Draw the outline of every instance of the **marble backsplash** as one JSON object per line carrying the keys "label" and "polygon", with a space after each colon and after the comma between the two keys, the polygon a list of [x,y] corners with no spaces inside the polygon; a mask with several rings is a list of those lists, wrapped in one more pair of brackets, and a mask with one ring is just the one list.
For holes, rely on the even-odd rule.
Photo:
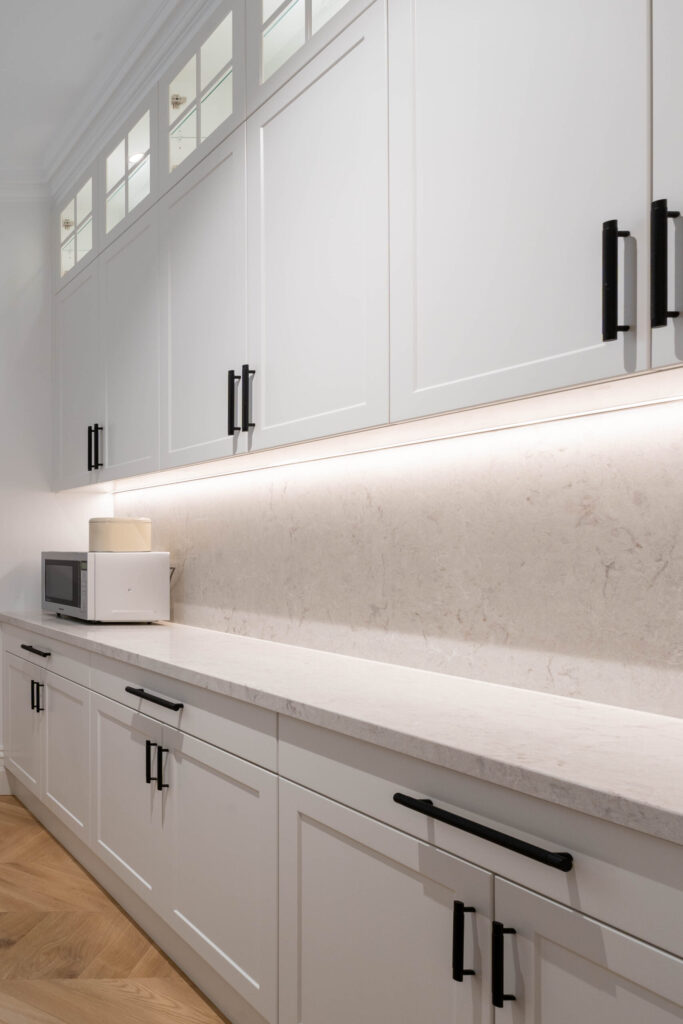
{"label": "marble backsplash", "polygon": [[530,426],[389,450],[117,494],[115,514],[152,516],[155,549],[170,549],[174,566],[173,618],[179,622],[683,717],[683,542],[683,401]]}

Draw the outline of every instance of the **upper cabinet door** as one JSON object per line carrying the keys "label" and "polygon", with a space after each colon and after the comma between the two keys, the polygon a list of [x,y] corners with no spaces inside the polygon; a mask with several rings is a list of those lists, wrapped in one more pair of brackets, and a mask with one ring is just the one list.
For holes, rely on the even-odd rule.
{"label": "upper cabinet door", "polygon": [[[659,213],[654,215],[652,246],[656,264],[652,269],[659,287],[659,306],[664,315],[658,315],[655,302],[652,336],[652,366],[659,367],[683,361],[683,139],[679,128],[683,115],[683,65],[681,61],[681,34],[683,30],[683,6],[679,0],[653,0],[653,200],[658,201]],[[666,211],[662,210],[661,200],[666,201]],[[669,313],[681,313],[673,318]],[[674,218],[666,214],[680,214]]]}
{"label": "upper cabinet door", "polygon": [[498,952],[494,952],[493,972],[502,982],[495,1019],[497,1024],[602,1024],[674,1024],[683,1020],[683,961],[574,911],[501,879],[495,878],[495,907],[498,923],[515,931],[502,935]]}
{"label": "upper cabinet door", "polygon": [[159,381],[160,309],[158,207],[154,207],[102,253],[100,260],[100,290],[101,296],[99,329],[104,349],[105,416],[103,441],[105,456],[101,479],[118,478],[151,471],[159,467]]}
{"label": "upper cabinet door", "polygon": [[54,307],[55,323],[56,426],[56,453],[57,473],[56,486],[60,488],[76,487],[92,482],[98,475],[89,470],[89,441],[88,428],[102,422],[104,408],[102,351],[99,314],[99,261],[94,261],[57,294]]}
{"label": "upper cabinet door", "polygon": [[[649,332],[648,307],[649,2],[638,0],[389,0],[392,276],[391,281],[392,345],[391,419],[400,420],[614,376],[645,367]],[[631,236],[618,242],[619,324],[631,328],[612,341],[602,342],[602,224],[613,219]]]}
{"label": "upper cabinet door", "polygon": [[386,36],[384,6],[378,1],[273,97],[247,123],[249,298],[249,366],[254,372],[249,420],[256,425],[249,444],[261,448],[367,427],[388,420],[388,285]]}
{"label": "upper cabinet door", "polygon": [[[239,434],[228,435],[228,382],[230,369],[240,376],[246,353],[246,225],[245,130],[242,126],[163,198],[161,217],[161,242],[163,297],[162,308],[161,467],[182,465],[233,454]],[[233,398],[239,397],[236,384]]]}

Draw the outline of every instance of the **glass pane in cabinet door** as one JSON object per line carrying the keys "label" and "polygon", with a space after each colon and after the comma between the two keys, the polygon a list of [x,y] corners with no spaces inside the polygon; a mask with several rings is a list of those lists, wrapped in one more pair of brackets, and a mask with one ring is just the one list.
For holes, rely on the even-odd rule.
{"label": "glass pane in cabinet door", "polygon": [[149,195],[150,189],[150,157],[148,155],[141,161],[130,171],[128,185],[128,207],[129,211],[133,209],[145,198]]}
{"label": "glass pane in cabinet door", "polygon": [[62,245],[61,250],[61,277],[75,266],[75,236],[72,236],[67,242]]}
{"label": "glass pane in cabinet door", "polygon": [[214,131],[231,115],[233,98],[232,89],[232,71],[229,71],[203,98],[201,104],[201,141],[203,141]]}
{"label": "glass pane in cabinet door", "polygon": [[150,113],[148,110],[131,130],[128,135],[128,167],[129,171],[142,161],[145,155],[150,149]]}
{"label": "glass pane in cabinet door", "polygon": [[107,158],[106,163],[106,191],[108,192],[125,176],[125,140],[122,140]]}
{"label": "glass pane in cabinet door", "polygon": [[83,225],[79,227],[76,238],[76,259],[80,261],[85,255],[91,251],[92,247],[92,218],[89,218]]}
{"label": "glass pane in cabinet door", "polygon": [[122,182],[118,188],[110,195],[106,198],[106,230],[108,232],[122,220],[126,213],[125,204],[125,182]]}
{"label": "glass pane in cabinet door", "polygon": [[201,47],[200,66],[201,89],[204,90],[213,80],[232,60],[233,31],[231,11]]}
{"label": "glass pane in cabinet door", "polygon": [[169,150],[170,170],[174,170],[191,153],[195,150],[197,143],[197,118],[196,107],[170,132],[170,146]]}
{"label": "glass pane in cabinet door", "polygon": [[334,15],[345,6],[348,0],[313,0],[312,11],[312,33],[316,32]]}
{"label": "glass pane in cabinet door", "polygon": [[305,5],[304,0],[293,0],[286,7],[273,16],[271,21],[264,26],[262,45],[262,81],[266,80],[286,62],[305,42]]}
{"label": "glass pane in cabinet door", "polygon": [[76,205],[77,221],[79,226],[92,214],[92,179],[89,179],[83,186],[78,193],[76,199]]}
{"label": "glass pane in cabinet door", "polygon": [[171,124],[186,111],[193,102],[196,96],[196,58],[194,55],[173,80],[169,87],[169,124]]}
{"label": "glass pane in cabinet door", "polygon": [[72,200],[62,212],[60,216],[60,241],[64,241],[73,231],[75,226],[75,222],[74,201]]}

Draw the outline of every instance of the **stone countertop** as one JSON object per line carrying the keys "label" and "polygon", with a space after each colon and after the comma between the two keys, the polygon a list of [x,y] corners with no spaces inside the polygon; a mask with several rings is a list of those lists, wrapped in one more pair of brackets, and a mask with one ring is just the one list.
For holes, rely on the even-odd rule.
{"label": "stone countertop", "polygon": [[0,613],[0,621],[96,653],[241,700],[502,786],[683,845],[683,719],[622,708],[177,624],[139,625],[89,625],[40,613]]}

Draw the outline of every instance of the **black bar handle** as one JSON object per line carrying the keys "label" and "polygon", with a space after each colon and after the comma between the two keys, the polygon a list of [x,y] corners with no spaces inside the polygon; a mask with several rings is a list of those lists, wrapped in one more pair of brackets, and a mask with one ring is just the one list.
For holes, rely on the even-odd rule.
{"label": "black bar handle", "polygon": [[94,467],[93,460],[93,434],[94,430],[93,426],[88,426],[87,430],[88,432],[88,443],[87,456],[88,472],[92,471]]}
{"label": "black bar handle", "polygon": [[250,369],[248,364],[243,364],[242,369],[242,431],[247,432],[256,425],[251,420],[251,379],[255,374],[256,371]]}
{"label": "black bar handle", "polygon": [[464,914],[469,913],[475,913],[475,907],[466,907],[462,901],[454,901],[453,918],[452,968],[453,978],[456,982],[463,982],[465,976],[472,976],[477,973],[472,969],[464,969]]}
{"label": "black bar handle", "polygon": [[184,704],[179,702],[173,702],[168,700],[146,692],[143,688],[137,688],[130,686],[126,686],[124,691],[150,702],[177,712],[184,708]]}
{"label": "black bar handle", "polygon": [[573,866],[573,857],[571,853],[549,851],[471,820],[434,806],[431,800],[414,798],[401,793],[395,793],[393,797],[395,802],[425,815],[443,822],[466,832],[564,872],[570,871]]}
{"label": "black bar handle", "polygon": [[242,378],[231,369],[228,374],[228,436],[233,436],[241,429],[235,424],[236,414],[235,387],[237,382]]}
{"label": "black bar handle", "polygon": [[156,779],[157,785],[157,790],[161,791],[164,789],[169,788],[169,784],[163,782],[163,755],[170,751],[159,744],[157,747],[157,775]]}
{"label": "black bar handle", "polygon": [[31,710],[35,710],[36,706],[35,691],[36,682],[32,678],[31,683]]}
{"label": "black bar handle", "polygon": [[151,764],[152,756],[152,747],[157,747],[157,744],[149,740],[145,740],[145,769],[146,783],[149,784],[152,782],[157,780],[156,776],[152,776],[151,772],[152,770]]}
{"label": "black bar handle", "polygon": [[40,694],[41,688],[45,685],[37,681],[36,680],[35,686],[36,690],[35,697],[35,710],[38,714],[46,709],[40,706]]}
{"label": "black bar handle", "polygon": [[94,449],[94,453],[92,469],[96,470],[102,468],[104,463],[100,461],[100,434],[103,433],[103,427],[95,422],[93,429]]}
{"label": "black bar handle", "polygon": [[667,326],[668,318],[677,318],[680,313],[668,310],[668,218],[674,219],[679,217],[679,211],[669,211],[666,198],[651,203],[651,241],[650,264],[651,304],[651,327]]}
{"label": "black bar handle", "polygon": [[20,647],[24,650],[43,658],[47,658],[51,656],[51,652],[45,652],[40,650],[29,644],[21,644]]}
{"label": "black bar handle", "polygon": [[602,228],[602,338],[604,342],[615,340],[619,332],[629,332],[629,325],[618,325],[618,237],[629,237],[630,231],[619,231],[617,220],[604,221]]}
{"label": "black bar handle", "polygon": [[516,934],[516,928],[505,928],[502,923],[495,921],[492,924],[492,1002],[494,1007],[503,1008],[505,1001],[515,1001],[517,996],[504,993],[504,935],[509,934]]}

